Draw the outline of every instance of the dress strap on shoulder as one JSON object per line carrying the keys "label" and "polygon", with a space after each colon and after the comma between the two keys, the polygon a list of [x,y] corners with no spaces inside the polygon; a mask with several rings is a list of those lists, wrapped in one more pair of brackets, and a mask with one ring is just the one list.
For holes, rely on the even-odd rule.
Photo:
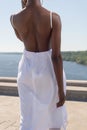
{"label": "dress strap on shoulder", "polygon": [[14,27],[14,22],[13,21],[14,15],[11,15],[11,16],[10,20],[13,27]]}
{"label": "dress strap on shoulder", "polygon": [[50,25],[52,29],[52,12],[50,12]]}

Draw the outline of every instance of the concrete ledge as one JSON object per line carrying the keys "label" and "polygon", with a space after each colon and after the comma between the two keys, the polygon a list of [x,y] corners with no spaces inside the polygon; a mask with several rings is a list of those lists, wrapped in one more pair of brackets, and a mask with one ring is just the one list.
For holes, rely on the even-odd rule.
{"label": "concrete ledge", "polygon": [[75,87],[71,86],[67,86],[67,90],[66,99],[69,100],[82,101],[87,101],[87,88],[85,87],[81,87],[73,86]]}
{"label": "concrete ledge", "polygon": [[0,77],[0,82],[7,82],[16,83],[17,79],[16,77]]}
{"label": "concrete ledge", "polygon": [[[68,86],[78,86],[81,87],[79,86],[84,87],[82,86],[86,87],[87,87],[87,80],[66,80],[67,87]],[[9,82],[16,83],[17,82],[17,78],[15,77],[0,77],[0,82]]]}
{"label": "concrete ledge", "polygon": [[68,80],[66,82],[68,87],[69,86],[75,86],[84,87],[82,86],[87,87],[87,80]]}
{"label": "concrete ledge", "polygon": [[0,82],[0,93],[1,95],[5,95],[18,96],[17,84],[16,83],[12,83],[6,82],[8,83],[4,82]]}
{"label": "concrete ledge", "polygon": [[[67,80],[67,90],[66,99],[69,100],[85,101],[87,101],[87,89],[86,84],[87,86],[87,81],[78,81],[74,80],[76,81],[72,80]],[[3,95],[18,96],[18,92],[17,88],[16,77],[15,78],[5,77],[0,77],[0,94]]]}

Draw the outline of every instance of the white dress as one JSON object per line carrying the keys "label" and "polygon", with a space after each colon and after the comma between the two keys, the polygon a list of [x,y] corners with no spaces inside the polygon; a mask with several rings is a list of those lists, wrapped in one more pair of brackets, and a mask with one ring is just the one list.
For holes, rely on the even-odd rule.
{"label": "white dress", "polygon": [[[52,50],[47,51],[43,52],[34,52],[26,51],[25,48],[21,59],[19,63],[18,70],[18,74],[17,79],[18,89],[20,100],[20,130],[49,130],[49,128],[61,128],[64,130],[66,130],[67,117],[67,113],[66,109],[65,104],[57,109],[56,104],[59,100],[58,93],[58,88],[56,79],[54,71],[52,62],[51,57]],[[66,80],[64,70],[63,72],[64,89],[65,95],[66,93]]]}

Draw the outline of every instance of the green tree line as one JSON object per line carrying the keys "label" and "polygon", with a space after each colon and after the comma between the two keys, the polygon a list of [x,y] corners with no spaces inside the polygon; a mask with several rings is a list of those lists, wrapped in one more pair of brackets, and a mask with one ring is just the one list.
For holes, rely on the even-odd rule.
{"label": "green tree line", "polygon": [[80,64],[87,65],[87,51],[78,51],[76,52],[72,51],[68,51],[66,52],[62,52],[62,56],[63,60],[68,61],[72,61],[76,62]]}

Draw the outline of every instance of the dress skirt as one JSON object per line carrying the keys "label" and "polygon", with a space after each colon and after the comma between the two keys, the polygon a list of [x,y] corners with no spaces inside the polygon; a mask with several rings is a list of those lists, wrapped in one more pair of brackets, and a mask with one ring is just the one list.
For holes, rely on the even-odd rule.
{"label": "dress skirt", "polygon": [[[51,57],[52,50],[47,51],[43,52],[32,52],[24,50],[21,59],[19,63],[18,70],[17,83],[18,87],[18,91],[20,99],[20,130],[49,130],[49,128],[61,128],[62,130],[66,130],[67,117],[67,113],[65,104],[62,106],[57,108],[56,105],[56,104],[59,100],[58,93],[58,87],[54,71],[52,62]],[[65,74],[63,69],[63,73],[64,91],[66,95],[66,79]]]}

